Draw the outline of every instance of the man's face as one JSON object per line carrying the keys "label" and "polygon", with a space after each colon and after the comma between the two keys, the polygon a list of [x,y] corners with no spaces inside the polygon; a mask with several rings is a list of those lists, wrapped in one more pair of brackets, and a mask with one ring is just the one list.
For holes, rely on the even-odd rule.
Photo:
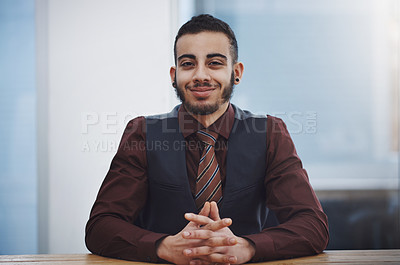
{"label": "man's face", "polygon": [[197,115],[205,115],[213,113],[217,111],[225,111],[232,93],[234,84],[235,73],[231,55],[229,39],[225,34],[217,32],[202,32],[197,34],[186,34],[179,38],[176,44],[177,59],[176,66],[171,68],[171,79],[175,81],[177,94],[188,111]]}

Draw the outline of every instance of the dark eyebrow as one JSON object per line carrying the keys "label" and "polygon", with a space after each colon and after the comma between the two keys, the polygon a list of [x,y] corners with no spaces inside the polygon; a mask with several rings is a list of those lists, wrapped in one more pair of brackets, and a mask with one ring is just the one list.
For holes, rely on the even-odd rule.
{"label": "dark eyebrow", "polygon": [[[213,54],[208,54],[207,57],[208,58],[220,57],[226,60],[227,60],[227,57],[225,55],[218,53],[211,53]],[[192,54],[184,54],[178,57],[178,61],[184,58],[196,59],[196,56]]]}
{"label": "dark eyebrow", "polygon": [[211,53],[213,54],[208,54],[207,57],[208,58],[220,57],[226,60],[227,60],[227,57],[225,55],[218,53]]}
{"label": "dark eyebrow", "polygon": [[178,57],[178,61],[184,58],[196,59],[196,56],[192,54],[184,54]]}

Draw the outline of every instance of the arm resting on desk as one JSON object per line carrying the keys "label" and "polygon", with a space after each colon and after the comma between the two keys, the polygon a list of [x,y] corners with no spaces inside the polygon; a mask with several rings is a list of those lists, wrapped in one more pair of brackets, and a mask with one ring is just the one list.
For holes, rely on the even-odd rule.
{"label": "arm resting on desk", "polygon": [[160,262],[156,254],[156,241],[167,235],[152,232],[141,228],[133,224],[139,213],[146,202],[147,194],[147,168],[146,153],[144,148],[145,144],[145,136],[144,132],[145,122],[144,117],[138,117],[128,123],[121,140],[120,145],[116,154],[112,161],[109,172],[104,180],[92,209],[89,220],[86,227],[86,235],[85,239],[87,248],[92,252],[99,255],[129,260],[156,262]]}
{"label": "arm resting on desk", "polygon": [[309,182],[307,174],[303,167],[292,140],[283,121],[268,115],[267,134],[267,169],[265,181],[266,195],[267,193],[266,202],[269,208],[274,211],[279,221],[280,225],[263,230],[262,233],[245,236],[254,242],[256,247],[256,253],[252,261],[257,261],[279,259],[310,255],[322,252],[326,248],[329,238],[328,225],[328,221],[316,196]]}

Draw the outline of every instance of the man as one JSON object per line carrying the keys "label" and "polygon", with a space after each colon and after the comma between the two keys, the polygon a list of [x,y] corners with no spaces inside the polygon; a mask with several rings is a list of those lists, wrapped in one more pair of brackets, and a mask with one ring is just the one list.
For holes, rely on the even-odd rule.
{"label": "man", "polygon": [[307,176],[284,123],[275,117],[256,116],[229,103],[234,86],[240,83],[245,67],[238,60],[237,42],[234,33],[226,23],[209,15],[201,15],[193,18],[180,28],[175,40],[175,66],[170,69],[171,81],[182,103],[170,113],[162,115],[136,118],[129,122],[108,173],[101,187],[86,227],[86,243],[89,250],[96,254],[130,260],[138,260],[152,262],[171,262],[177,264],[236,264],[294,257],[319,253],[326,247],[328,239],[328,228],[327,219],[308,181]]}

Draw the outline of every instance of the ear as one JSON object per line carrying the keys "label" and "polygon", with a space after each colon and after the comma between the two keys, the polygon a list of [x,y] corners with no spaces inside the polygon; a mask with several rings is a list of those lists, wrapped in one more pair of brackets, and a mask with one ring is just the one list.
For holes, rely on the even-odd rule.
{"label": "ear", "polygon": [[175,82],[176,71],[176,67],[174,66],[173,65],[170,69],[170,72],[171,84]]}
{"label": "ear", "polygon": [[244,70],[244,66],[243,63],[239,62],[238,62],[234,64],[233,69],[234,73],[234,77],[235,81],[234,80],[235,85],[239,84],[241,79],[242,79],[243,74]]}

